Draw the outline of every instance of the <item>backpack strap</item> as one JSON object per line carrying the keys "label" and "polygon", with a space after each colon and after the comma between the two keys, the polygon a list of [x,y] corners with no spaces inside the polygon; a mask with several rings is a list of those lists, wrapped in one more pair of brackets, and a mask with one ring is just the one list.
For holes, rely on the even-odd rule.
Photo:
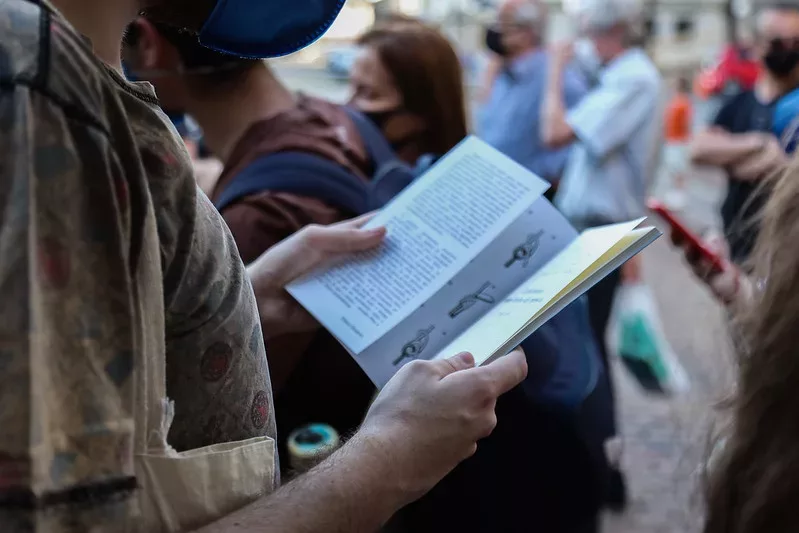
{"label": "backpack strap", "polygon": [[282,152],[266,154],[256,159],[241,171],[237,175],[224,189],[214,204],[219,212],[244,197],[264,191],[281,192],[316,198],[326,203],[340,208],[353,215],[359,215],[367,212],[368,198],[368,188],[366,183],[339,165],[319,156],[305,152]]}
{"label": "backpack strap", "polygon": [[[372,184],[368,184],[339,165],[321,156],[306,152],[290,151],[264,154],[245,167],[225,188],[215,202],[215,206],[220,211],[244,197],[263,191],[285,192],[315,198],[340,208],[353,215],[360,215],[385,204],[384,196],[393,197],[396,193],[394,183],[386,183],[390,190],[387,194],[375,194],[370,192],[376,181],[397,167],[401,167],[391,146],[377,127],[363,114],[348,106],[342,106],[358,131],[374,169]],[[371,196],[380,196],[380,200],[370,200]]]}
{"label": "backpack strap", "polygon": [[413,173],[416,178],[421,175],[431,168],[435,164],[439,158],[436,154],[431,154],[427,153],[420,156],[413,168]]}

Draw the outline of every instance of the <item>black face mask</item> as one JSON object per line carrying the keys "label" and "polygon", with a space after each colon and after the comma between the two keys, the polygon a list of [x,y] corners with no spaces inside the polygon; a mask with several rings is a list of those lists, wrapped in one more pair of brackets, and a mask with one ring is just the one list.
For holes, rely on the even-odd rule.
{"label": "black face mask", "polygon": [[774,75],[781,78],[786,77],[792,73],[799,64],[799,49],[792,47],[786,47],[782,41],[778,40],[774,40],[771,44],[769,50],[763,59],[764,66]]}
{"label": "black face mask", "polygon": [[404,108],[400,108],[390,109],[382,111],[369,112],[363,111],[362,114],[366,116],[384,135],[394,151],[398,152],[418,139],[419,133],[415,132],[411,133],[400,139],[390,139],[386,134],[386,127],[389,121],[394,117],[405,112]]}
{"label": "black face mask", "polygon": [[369,112],[367,111],[362,111],[363,116],[364,115],[382,131],[386,131],[385,127],[390,119],[402,112],[402,108],[397,108],[380,111]]}
{"label": "black face mask", "polygon": [[506,56],[508,52],[502,41],[502,33],[493,27],[486,28],[485,37],[485,44],[488,49],[494,53],[502,57]]}

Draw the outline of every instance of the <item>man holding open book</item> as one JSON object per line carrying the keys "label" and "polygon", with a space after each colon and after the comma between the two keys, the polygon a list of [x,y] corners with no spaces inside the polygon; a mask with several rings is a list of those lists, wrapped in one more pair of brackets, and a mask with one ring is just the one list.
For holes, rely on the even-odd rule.
{"label": "man holding open book", "polygon": [[125,27],[140,9],[201,35],[202,42],[241,55],[261,57],[289,52],[309,42],[329,26],[343,3],[336,1],[282,3],[240,0],[52,0],[7,0],[0,2],[0,251],[0,315],[0,528],[1,532],[146,531],[258,532],[373,533],[398,508],[420,496],[473,451],[495,424],[496,397],[524,379],[525,357],[518,352],[482,369],[466,354],[407,366],[378,396],[359,433],[326,462],[286,487],[279,487],[271,386],[259,319],[272,333],[276,315],[302,332],[318,326],[283,292],[283,285],[337,251],[370,248],[382,242],[384,229],[360,230],[357,223],[326,229],[314,226],[275,247],[249,270],[259,301],[223,219],[196,186],[188,154],[147,83],[130,83],[121,76],[120,47]]}

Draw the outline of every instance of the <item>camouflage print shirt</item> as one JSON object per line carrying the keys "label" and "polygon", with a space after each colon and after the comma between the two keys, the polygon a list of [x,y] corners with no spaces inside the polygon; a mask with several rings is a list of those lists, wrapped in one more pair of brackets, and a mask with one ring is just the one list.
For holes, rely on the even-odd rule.
{"label": "camouflage print shirt", "polygon": [[[0,4],[0,532],[25,531],[119,531],[129,520],[137,484],[132,459],[135,438],[142,438],[142,428],[135,428],[134,410],[143,392],[135,385],[143,346],[162,346],[156,357],[166,360],[167,395],[175,401],[175,416],[168,442],[178,450],[274,434],[274,420],[266,358],[252,290],[230,234],[217,212],[194,183],[187,153],[159,107],[151,85],[129,83],[96,59],[89,44],[58,14],[29,0],[4,0]],[[138,259],[149,254],[159,283],[143,284]],[[159,332],[143,324],[160,324]]]}

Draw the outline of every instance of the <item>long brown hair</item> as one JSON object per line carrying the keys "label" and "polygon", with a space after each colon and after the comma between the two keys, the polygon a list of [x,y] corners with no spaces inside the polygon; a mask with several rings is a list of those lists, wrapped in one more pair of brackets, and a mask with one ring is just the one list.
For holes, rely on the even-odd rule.
{"label": "long brown hair", "polygon": [[376,26],[358,40],[358,44],[370,48],[375,51],[383,65],[392,77],[402,97],[405,109],[423,119],[427,126],[420,148],[422,152],[442,155],[453,147],[467,135],[467,130],[462,68],[457,54],[447,39],[437,30],[415,19],[395,16],[384,23]]}
{"label": "long brown hair", "polygon": [[706,533],[783,533],[799,531],[799,399],[799,160],[794,159],[785,173],[766,182],[769,198],[760,216],[760,231],[753,254],[753,279],[761,280],[753,301],[734,312],[734,338],[739,356],[737,389],[730,401],[731,424],[708,471]]}

